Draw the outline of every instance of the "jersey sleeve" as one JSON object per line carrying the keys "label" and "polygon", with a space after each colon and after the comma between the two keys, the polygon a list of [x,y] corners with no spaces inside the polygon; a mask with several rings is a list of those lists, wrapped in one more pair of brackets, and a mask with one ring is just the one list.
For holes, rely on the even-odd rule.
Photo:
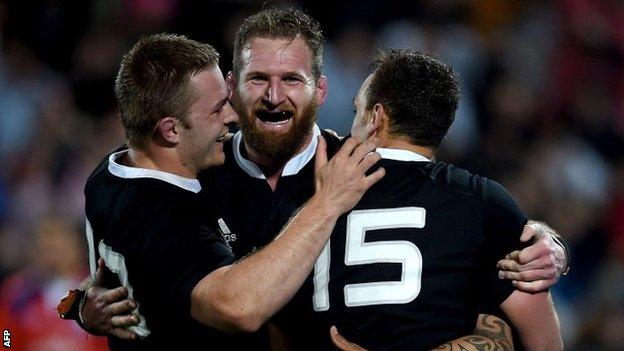
{"label": "jersey sleeve", "polygon": [[511,281],[498,278],[497,262],[507,254],[515,250],[522,249],[523,245],[520,240],[524,225],[527,223],[528,219],[515,200],[504,187],[494,181],[484,178],[483,193],[485,203],[484,214],[484,225],[486,241],[481,260],[482,282],[484,288],[481,291],[480,307],[482,312],[492,312],[497,311],[499,306],[515,289]]}
{"label": "jersey sleeve", "polygon": [[172,304],[178,313],[189,313],[191,292],[201,279],[216,269],[234,262],[234,256],[221,236],[213,231],[204,221],[187,214],[170,213],[160,220],[150,225],[142,244],[140,265],[146,276],[146,284],[150,291],[163,295],[164,302]]}

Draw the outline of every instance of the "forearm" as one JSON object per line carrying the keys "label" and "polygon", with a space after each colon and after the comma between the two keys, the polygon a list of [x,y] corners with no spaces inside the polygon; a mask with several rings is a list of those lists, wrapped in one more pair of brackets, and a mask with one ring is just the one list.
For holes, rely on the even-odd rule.
{"label": "forearm", "polygon": [[502,320],[494,316],[481,314],[479,317],[473,335],[469,335],[455,339],[437,347],[433,351],[459,351],[482,350],[513,351],[513,344],[511,330],[507,324]]}
{"label": "forearm", "polygon": [[529,351],[538,350],[551,351],[562,350],[563,346],[559,326],[559,322],[549,293],[545,292],[534,294],[523,293],[519,291],[515,291],[501,304],[501,308],[509,318],[511,322],[517,330],[522,344]]}
{"label": "forearm", "polygon": [[201,281],[193,291],[192,315],[202,323],[229,330],[228,324],[232,324],[236,330],[239,326],[244,330],[255,330],[289,301],[306,279],[323,247],[327,241],[339,215],[323,203],[323,199],[315,195],[290,221],[274,241],[262,249],[235,264],[215,271]]}

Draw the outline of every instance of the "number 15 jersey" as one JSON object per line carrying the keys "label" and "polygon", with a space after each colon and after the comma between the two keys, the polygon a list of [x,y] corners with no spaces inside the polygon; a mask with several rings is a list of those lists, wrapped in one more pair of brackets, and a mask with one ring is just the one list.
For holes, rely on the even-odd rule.
{"label": "number 15 jersey", "polygon": [[369,190],[355,207],[339,219],[329,242],[317,262],[313,274],[313,296],[311,300],[315,320],[325,344],[322,348],[329,348],[329,326],[334,325],[349,340],[372,350],[425,350],[472,332],[479,312],[493,311],[515,290],[510,282],[498,279],[496,262],[506,254],[520,247],[519,239],[527,218],[507,191],[497,183],[448,164],[431,162],[421,155],[404,150],[377,149],[383,157],[378,166],[386,168],[386,176]]}

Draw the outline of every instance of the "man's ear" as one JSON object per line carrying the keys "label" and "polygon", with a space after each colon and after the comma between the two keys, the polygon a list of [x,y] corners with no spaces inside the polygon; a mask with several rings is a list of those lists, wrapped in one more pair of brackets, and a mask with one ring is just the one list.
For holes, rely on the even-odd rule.
{"label": "man's ear", "polygon": [[233,71],[229,71],[226,76],[226,82],[229,92],[229,100],[232,101],[233,95],[236,89],[237,85],[237,81]]}
{"label": "man's ear", "polygon": [[367,122],[367,129],[369,129],[369,135],[373,135],[378,134],[382,131],[384,127],[387,122],[387,115],[384,106],[380,103],[376,103],[373,107],[370,121]]}
{"label": "man's ear", "polygon": [[319,107],[322,106],[326,99],[328,90],[328,84],[327,77],[323,75],[321,75],[318,80],[316,84],[316,100]]}
{"label": "man's ear", "polygon": [[180,121],[172,117],[165,117],[158,120],[155,132],[157,141],[159,139],[169,144],[176,145],[180,142],[179,130],[182,126],[181,127]]}

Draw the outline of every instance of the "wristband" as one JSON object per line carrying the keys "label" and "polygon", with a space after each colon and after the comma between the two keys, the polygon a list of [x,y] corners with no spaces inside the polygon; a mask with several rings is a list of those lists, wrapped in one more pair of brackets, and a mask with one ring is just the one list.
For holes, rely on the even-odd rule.
{"label": "wristband", "polygon": [[78,320],[80,319],[79,315],[80,309],[84,302],[85,291],[77,289],[73,289],[68,291],[66,295],[61,299],[56,308],[59,317],[66,320]]}

